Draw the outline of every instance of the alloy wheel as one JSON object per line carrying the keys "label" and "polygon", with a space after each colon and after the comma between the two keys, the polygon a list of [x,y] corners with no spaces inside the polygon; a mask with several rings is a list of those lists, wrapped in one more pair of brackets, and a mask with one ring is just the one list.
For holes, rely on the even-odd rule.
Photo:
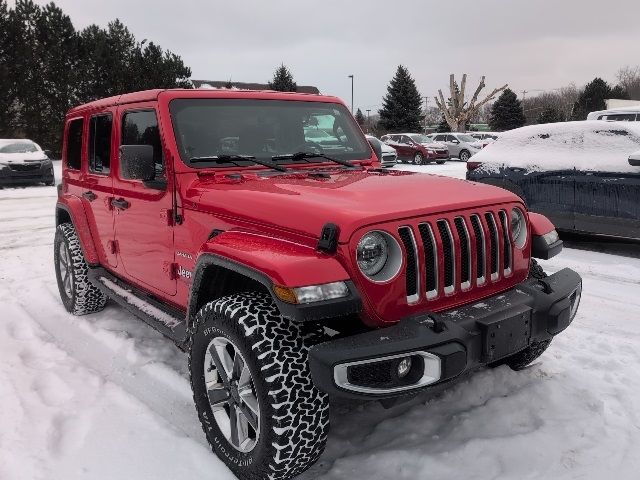
{"label": "alloy wheel", "polygon": [[253,450],[258,442],[260,431],[260,409],[255,390],[254,381],[248,366],[238,347],[230,339],[223,337],[216,337],[211,340],[207,348],[204,360],[204,379],[209,401],[214,418],[220,430],[232,447],[241,452],[247,453]]}

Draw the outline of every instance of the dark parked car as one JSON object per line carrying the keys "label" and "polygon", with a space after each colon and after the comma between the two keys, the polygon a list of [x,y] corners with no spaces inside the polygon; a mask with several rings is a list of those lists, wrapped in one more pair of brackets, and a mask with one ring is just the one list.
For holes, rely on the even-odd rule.
{"label": "dark parked car", "polygon": [[640,125],[628,122],[611,122],[585,121],[531,126],[504,133],[497,141],[483,149],[468,164],[467,179],[499,186],[516,193],[525,200],[530,210],[547,215],[559,229],[640,239]]}

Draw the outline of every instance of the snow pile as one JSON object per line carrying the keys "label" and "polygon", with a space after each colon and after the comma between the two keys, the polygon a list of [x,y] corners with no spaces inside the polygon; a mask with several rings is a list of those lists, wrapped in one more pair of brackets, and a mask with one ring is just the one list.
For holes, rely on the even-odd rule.
{"label": "snow pile", "polygon": [[580,121],[537,125],[524,127],[503,133],[498,140],[486,147],[473,157],[473,161],[482,162],[481,170],[495,172],[505,166],[522,168],[532,171],[578,169],[588,171],[627,172],[638,173],[638,167],[629,166],[628,158],[631,154],[640,151],[640,123],[625,122]]}

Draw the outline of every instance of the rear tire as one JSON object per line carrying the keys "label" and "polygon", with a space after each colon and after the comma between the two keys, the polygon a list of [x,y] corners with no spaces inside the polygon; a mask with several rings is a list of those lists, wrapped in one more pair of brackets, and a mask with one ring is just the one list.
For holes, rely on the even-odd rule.
{"label": "rear tire", "polygon": [[416,165],[422,165],[423,163],[423,157],[422,153],[418,152],[414,155],[413,163]]}
{"label": "rear tire", "polygon": [[[532,342],[528,347],[512,356],[508,357],[501,362],[507,365],[512,369],[516,371],[521,370],[525,368],[543,354],[550,345],[552,338],[538,342]],[[544,279],[547,275],[535,259],[531,259],[529,278]]]}
{"label": "rear tire", "polygon": [[91,283],[87,275],[88,269],[81,246],[74,227],[69,222],[57,226],[54,242],[54,263],[59,292],[63,303],[67,311],[75,315],[83,315],[100,311],[104,308],[108,298],[100,290]]}
{"label": "rear tire", "polygon": [[459,155],[459,160],[465,162],[467,162],[469,159],[471,155],[470,154],[467,150],[462,150]]}
{"label": "rear tire", "polygon": [[[325,447],[329,425],[328,397],[313,385],[308,365],[308,346],[300,327],[281,316],[270,296],[264,293],[246,292],[215,300],[203,306],[197,314],[190,331],[189,363],[190,377],[194,400],[203,430],[214,453],[242,480],[269,478],[278,479],[289,479],[308,469],[321,455]],[[249,373],[235,375],[236,369],[232,368],[221,377],[217,377],[219,371],[215,364],[225,370],[224,363],[215,361],[228,353],[233,352],[233,366],[238,352]],[[241,416],[235,422],[243,427],[234,438],[230,412],[239,411]],[[244,398],[250,398],[256,409],[245,413],[248,404]],[[211,352],[211,345],[216,353],[216,359]],[[244,444],[238,439],[247,437]],[[220,351],[220,345],[225,345],[225,350]],[[255,415],[249,422],[252,411]]]}

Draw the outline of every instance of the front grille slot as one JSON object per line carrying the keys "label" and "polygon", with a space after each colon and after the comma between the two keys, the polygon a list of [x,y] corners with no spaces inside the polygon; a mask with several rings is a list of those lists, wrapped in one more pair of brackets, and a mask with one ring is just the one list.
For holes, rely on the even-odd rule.
{"label": "front grille slot", "polygon": [[9,164],[9,168],[14,171],[22,172],[38,170],[40,169],[41,165],[38,161],[37,163],[33,163],[13,164]]}
{"label": "front grille slot", "polygon": [[412,229],[409,227],[399,227],[398,232],[406,251],[407,264],[405,269],[407,300],[409,304],[414,303],[418,301],[419,297],[419,276],[417,247],[414,235]]}
{"label": "front grille slot", "polygon": [[486,263],[486,246],[484,232],[479,215],[473,214],[470,218],[475,238],[476,254],[476,282],[478,286],[483,285],[485,281]]}
{"label": "front grille slot", "polygon": [[510,235],[510,227],[507,216],[506,212],[504,210],[500,210],[498,214],[501,221],[503,236],[504,249],[503,250],[503,263],[505,277],[511,274],[512,253]]}
{"label": "front grille slot", "polygon": [[460,242],[461,270],[460,279],[462,289],[467,289],[470,287],[471,283],[471,250],[469,234],[467,228],[464,218],[460,217],[455,217],[454,222]]}
{"label": "front grille slot", "polygon": [[427,223],[421,223],[418,226],[424,250],[425,256],[426,295],[428,299],[435,298],[438,294],[438,257],[435,239],[431,225]]}
{"label": "front grille slot", "polygon": [[455,249],[453,241],[453,238],[449,224],[446,220],[438,220],[437,225],[443,247],[444,269],[444,294],[452,294],[455,290]]}
{"label": "front grille slot", "polygon": [[491,212],[486,212],[485,217],[489,231],[490,248],[491,256],[491,270],[490,268],[491,276],[491,280],[495,280],[498,278],[499,260],[499,239],[498,234],[497,227],[494,216]]}

